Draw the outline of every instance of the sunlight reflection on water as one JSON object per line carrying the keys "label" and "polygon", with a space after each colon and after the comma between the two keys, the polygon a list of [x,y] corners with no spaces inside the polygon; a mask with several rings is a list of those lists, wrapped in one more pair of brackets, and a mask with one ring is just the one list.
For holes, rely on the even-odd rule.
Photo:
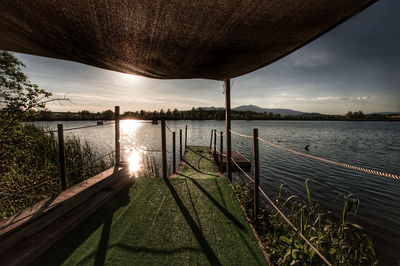
{"label": "sunlight reflection on water", "polygon": [[141,160],[140,152],[134,149],[132,149],[128,158],[129,169],[129,173],[132,175],[135,175],[141,168],[142,167]]}
{"label": "sunlight reflection on water", "polygon": [[129,172],[131,176],[136,176],[138,172],[142,169],[143,165],[142,160],[142,155],[144,152],[144,147],[137,147],[137,138],[138,130],[142,125],[141,121],[135,120],[122,120],[120,124],[121,134],[121,143],[125,144],[122,148],[124,151],[124,157],[126,158],[129,165]]}

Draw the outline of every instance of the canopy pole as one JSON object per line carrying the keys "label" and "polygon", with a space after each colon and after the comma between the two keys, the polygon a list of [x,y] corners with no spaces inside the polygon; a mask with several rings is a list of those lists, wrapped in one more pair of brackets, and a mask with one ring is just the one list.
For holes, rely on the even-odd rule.
{"label": "canopy pole", "polygon": [[115,115],[114,113],[115,119],[115,152],[116,156],[115,160],[116,160],[115,164],[117,168],[119,167],[120,163],[120,108],[119,106],[115,106]]}
{"label": "canopy pole", "polygon": [[168,176],[167,175],[167,165],[166,148],[166,130],[165,121],[163,118],[161,121],[161,131],[162,149],[162,175],[165,180]]}
{"label": "canopy pole", "polygon": [[230,133],[231,127],[231,114],[230,116],[231,111],[230,92],[230,79],[228,79],[224,81],[225,93],[225,102],[226,106],[225,111],[226,131],[226,139],[227,157],[226,166],[227,172],[227,176],[230,182],[232,182],[232,178],[231,159],[231,131]]}

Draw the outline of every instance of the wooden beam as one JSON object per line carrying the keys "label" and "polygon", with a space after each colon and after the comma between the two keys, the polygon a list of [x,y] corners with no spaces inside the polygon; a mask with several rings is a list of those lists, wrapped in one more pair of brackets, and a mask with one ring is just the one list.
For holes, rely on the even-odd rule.
{"label": "wooden beam", "polygon": [[223,172],[223,168],[222,164],[223,160],[223,133],[221,130],[220,135],[220,151],[219,162],[220,170],[221,174]]}
{"label": "wooden beam", "polygon": [[226,137],[227,157],[226,166],[227,172],[227,176],[230,182],[232,182],[232,178],[231,159],[231,151],[232,153],[231,146],[231,131],[230,133],[231,127],[231,118],[230,113],[231,113],[230,92],[230,79],[228,79],[224,81],[225,89],[225,111],[226,131]]}
{"label": "wooden beam", "polygon": [[165,119],[161,120],[161,130],[162,148],[162,168],[163,178],[167,178],[167,166],[166,149],[166,134]]}
{"label": "wooden beam", "polygon": [[212,151],[212,146],[213,134],[213,130],[211,130],[210,144],[210,151]]}
{"label": "wooden beam", "polygon": [[120,110],[119,106],[115,106],[115,146],[116,164],[117,168],[120,164],[120,117],[119,119],[120,114]]}
{"label": "wooden beam", "polygon": [[180,129],[180,159],[181,161],[183,156],[182,153],[182,129]]}
{"label": "wooden beam", "polygon": [[214,133],[214,148],[213,155],[215,156],[216,155],[216,151],[217,141],[216,142],[217,136],[217,131],[215,128]]}
{"label": "wooden beam", "polygon": [[172,150],[173,154],[173,174],[175,174],[176,170],[176,135],[175,131],[173,132],[172,133],[172,142],[173,146]]}
{"label": "wooden beam", "polygon": [[258,133],[258,129],[254,128],[253,131],[253,142],[254,162],[254,216],[254,220],[256,220],[258,215],[259,215],[259,152]]}
{"label": "wooden beam", "polygon": [[185,125],[185,149],[186,151],[187,143],[187,125]]}
{"label": "wooden beam", "polygon": [[62,190],[65,190],[67,187],[66,166],[65,153],[64,137],[63,130],[63,124],[58,124],[58,134],[59,154],[59,158],[60,174],[61,184]]}

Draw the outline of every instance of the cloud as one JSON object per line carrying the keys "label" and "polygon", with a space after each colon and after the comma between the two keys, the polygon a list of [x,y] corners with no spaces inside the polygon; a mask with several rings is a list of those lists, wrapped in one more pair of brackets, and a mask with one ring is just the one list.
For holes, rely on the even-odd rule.
{"label": "cloud", "polygon": [[369,99],[372,97],[364,96],[359,97],[361,96],[357,97],[356,99],[360,101]]}
{"label": "cloud", "polygon": [[317,52],[305,50],[304,50],[300,53],[295,53],[289,56],[289,61],[288,59],[289,64],[290,64],[296,67],[316,67],[328,64],[332,61],[332,56],[326,52]]}
{"label": "cloud", "polygon": [[295,98],[295,100],[300,101],[311,101],[318,102],[331,101],[329,102],[336,101],[348,101],[352,100],[363,101],[369,99],[371,99],[371,97],[367,96],[348,97],[346,97],[348,96],[326,96],[322,97],[311,97],[307,98],[303,97],[299,97]]}
{"label": "cloud", "polygon": [[344,101],[351,100],[354,98],[350,97],[337,97],[329,96],[327,97],[321,97],[311,98],[312,101]]}

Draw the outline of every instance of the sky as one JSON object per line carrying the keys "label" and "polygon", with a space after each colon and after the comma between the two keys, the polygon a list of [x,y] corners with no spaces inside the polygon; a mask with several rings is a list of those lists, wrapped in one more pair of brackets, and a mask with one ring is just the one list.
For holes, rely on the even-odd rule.
{"label": "sky", "polygon": [[[234,79],[231,91],[232,107],[251,104],[266,108],[283,108],[306,112],[317,112],[327,114],[344,114],[348,112],[361,110],[365,113],[380,112],[400,112],[400,21],[398,13],[400,6],[400,0],[380,0],[362,12],[300,49],[268,66]],[[106,70],[78,63],[23,54],[14,54],[27,66],[25,70],[32,82],[49,91],[56,97],[66,96],[72,102],[54,103],[47,104],[51,111],[75,111],[88,110],[94,112],[112,109],[119,104],[122,112],[126,111],[172,109],[186,110],[195,107],[224,106],[223,83],[219,81],[200,79],[176,80],[158,80]]]}

